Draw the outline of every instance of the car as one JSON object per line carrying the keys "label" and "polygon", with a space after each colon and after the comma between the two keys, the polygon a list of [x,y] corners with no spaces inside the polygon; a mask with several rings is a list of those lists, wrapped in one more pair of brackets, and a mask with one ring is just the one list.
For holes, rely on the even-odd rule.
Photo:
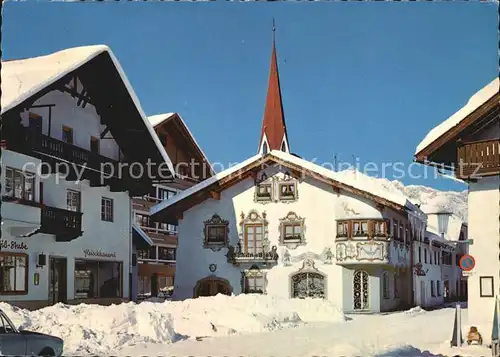
{"label": "car", "polygon": [[61,338],[45,334],[16,328],[15,326],[5,313],[0,308],[0,356],[42,356],[61,357],[63,352],[64,342]]}

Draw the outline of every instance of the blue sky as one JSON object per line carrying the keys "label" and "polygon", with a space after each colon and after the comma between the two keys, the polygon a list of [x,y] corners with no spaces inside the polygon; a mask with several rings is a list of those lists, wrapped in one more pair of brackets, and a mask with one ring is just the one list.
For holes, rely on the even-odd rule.
{"label": "blue sky", "polygon": [[[429,130],[458,110],[472,94],[497,76],[498,20],[497,6],[493,3],[451,2],[385,3],[379,2],[193,3],[184,2],[170,3],[148,2],[53,3],[29,2],[5,2],[2,44],[4,59],[31,57],[79,45],[104,44],[110,46],[122,65],[148,115],[166,112],[180,112],[209,159],[226,165],[243,160],[257,152],[268,79],[272,36],[272,17],[276,20],[278,57],[285,114],[291,150],[309,161],[332,162],[335,154],[339,162],[373,162],[380,167],[383,162],[411,163],[416,146]],[[424,184],[441,189],[460,190],[466,187],[447,179],[433,179],[400,178],[406,184]],[[412,169],[414,173],[424,172],[420,167]]]}

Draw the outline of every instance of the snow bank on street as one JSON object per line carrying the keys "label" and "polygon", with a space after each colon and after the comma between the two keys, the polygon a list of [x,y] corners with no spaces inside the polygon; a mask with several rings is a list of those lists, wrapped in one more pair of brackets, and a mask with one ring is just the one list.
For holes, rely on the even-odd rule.
{"label": "snow bank on street", "polygon": [[231,297],[221,295],[214,297],[207,297],[176,302],[166,301],[162,303],[155,302],[129,303],[106,307],[102,306],[81,304],[75,306],[59,304],[35,311],[30,311],[16,308],[1,302],[0,306],[18,327],[39,332],[51,334],[63,338],[65,342],[64,354],[109,354],[124,346],[145,343],[169,344],[179,340],[200,337],[228,336],[234,334],[271,331],[300,325],[309,322],[339,322],[347,320],[342,312],[327,301],[318,299],[286,299],[264,295],[243,295]]}

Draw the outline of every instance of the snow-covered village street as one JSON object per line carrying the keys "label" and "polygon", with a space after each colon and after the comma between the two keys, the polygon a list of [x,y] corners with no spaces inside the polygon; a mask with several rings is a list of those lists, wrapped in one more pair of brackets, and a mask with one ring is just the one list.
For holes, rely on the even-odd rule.
{"label": "snow-covered village street", "polygon": [[[404,312],[397,312],[378,315],[345,315],[329,303],[318,299],[289,300],[257,295],[245,295],[234,297],[220,295],[181,302],[144,302],[137,305],[132,303],[109,307],[83,305],[77,306],[57,305],[33,312],[14,310],[6,304],[0,302],[0,307],[10,315],[15,323],[27,329],[56,335],[65,338],[65,355],[173,356],[298,356],[421,356],[442,355],[483,356],[489,354],[489,349],[479,346],[469,346],[460,348],[450,348],[449,341],[452,335],[454,308],[445,308],[427,312],[418,307]],[[467,327],[467,309],[462,312],[463,325]]]}
{"label": "snow-covered village street", "polygon": [[462,1],[246,1],[238,6],[229,1],[10,1],[1,1],[2,18],[0,150],[0,357],[172,357],[176,356],[305,357],[500,357],[500,78],[498,74],[498,0]]}

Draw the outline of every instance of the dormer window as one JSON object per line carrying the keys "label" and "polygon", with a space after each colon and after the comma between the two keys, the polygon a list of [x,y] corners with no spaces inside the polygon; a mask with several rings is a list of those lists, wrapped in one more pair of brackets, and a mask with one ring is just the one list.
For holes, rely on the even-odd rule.
{"label": "dormer window", "polygon": [[269,181],[267,176],[264,172],[260,177],[260,179],[256,180],[256,182],[255,201],[260,202],[268,202],[272,201],[272,196],[273,188],[272,181]]}
{"label": "dormer window", "polygon": [[204,222],[205,227],[204,232],[205,232],[204,243],[204,248],[221,248],[227,245],[228,239],[228,231],[229,233],[228,224],[229,223],[227,220],[223,220],[218,214],[214,214],[211,219]]}
{"label": "dormer window", "polygon": [[272,196],[271,195],[272,187],[270,183],[262,183],[257,186],[257,200],[262,201],[264,201],[271,200]]}
{"label": "dormer window", "polygon": [[296,196],[296,185],[294,182],[290,183],[291,182],[288,182],[284,183],[280,183],[280,199],[283,200],[294,200]]}

